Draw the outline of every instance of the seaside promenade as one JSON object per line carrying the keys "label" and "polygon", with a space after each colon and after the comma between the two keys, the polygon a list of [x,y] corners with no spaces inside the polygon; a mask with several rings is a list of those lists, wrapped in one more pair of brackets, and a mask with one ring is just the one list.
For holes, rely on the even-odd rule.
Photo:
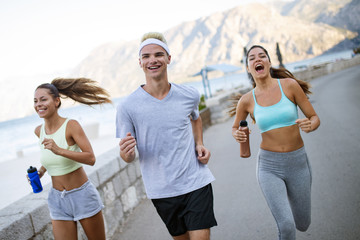
{"label": "seaside promenade", "polygon": [[[356,66],[339,72],[315,79],[311,81],[313,94],[309,97],[322,122],[318,130],[308,134],[302,133],[312,169],[313,178],[312,187],[312,223],[306,233],[297,232],[297,240],[355,240],[360,239],[360,177],[360,129],[358,125],[360,117],[360,68]],[[204,143],[210,149],[212,154],[209,166],[216,178],[213,183],[215,212],[219,225],[211,230],[212,240],[261,240],[277,239],[276,224],[268,208],[256,179],[256,157],[260,141],[260,134],[257,126],[250,123],[252,156],[246,160],[239,157],[239,144],[234,141],[231,135],[232,118],[224,122],[213,125],[204,132]],[[144,201],[136,208],[123,228],[122,232],[118,232],[112,239],[125,240],[167,240],[171,239],[164,225],[157,214],[149,199]]]}
{"label": "seaside promenade", "polygon": [[[312,168],[313,177],[312,192],[312,224],[306,233],[297,232],[297,240],[354,240],[360,238],[360,177],[360,130],[357,126],[360,118],[360,69],[358,65],[311,80],[313,94],[309,97],[321,120],[321,125],[317,131],[308,134],[302,133]],[[231,135],[232,118],[212,125],[204,131],[204,143],[212,152],[209,167],[217,179],[213,182],[215,213],[219,226],[212,228],[212,240],[243,240],[277,239],[276,225],[263,197],[256,179],[256,157],[260,141],[260,134],[256,125],[250,124],[252,132],[250,137],[252,152],[252,156],[246,160],[239,157],[239,144],[234,141]],[[138,164],[126,164],[118,158],[117,140],[111,136],[105,136],[91,141],[98,159],[97,167],[85,168],[91,179],[98,188],[105,204],[104,212],[109,239],[120,240],[160,240],[171,239],[166,229],[149,200],[144,198]],[[0,239],[52,239],[51,227],[46,204],[47,193],[49,186],[41,194],[30,194],[0,211]],[[8,166],[2,165],[3,173],[8,181],[2,183],[1,199],[10,198],[11,192],[16,192],[26,186],[31,193],[31,187],[26,185],[25,172],[21,170],[15,177],[10,171],[15,165]],[[26,169],[29,164],[18,161],[17,169]],[[30,161],[37,155],[25,158]]]}

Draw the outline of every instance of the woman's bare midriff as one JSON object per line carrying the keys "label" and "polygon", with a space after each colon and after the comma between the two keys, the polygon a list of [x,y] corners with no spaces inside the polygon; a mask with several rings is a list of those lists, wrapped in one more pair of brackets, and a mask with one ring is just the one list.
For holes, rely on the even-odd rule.
{"label": "woman's bare midriff", "polygon": [[53,188],[54,188],[60,191],[66,190],[68,191],[80,187],[89,180],[82,166],[80,168],[72,172],[65,175],[59,176],[52,176],[52,182]]}
{"label": "woman's bare midriff", "polygon": [[289,152],[294,151],[304,146],[304,145],[303,141],[301,137],[299,128],[297,124],[289,126],[276,129],[275,129],[262,133],[262,141],[260,147],[260,148],[268,151],[277,152]]}

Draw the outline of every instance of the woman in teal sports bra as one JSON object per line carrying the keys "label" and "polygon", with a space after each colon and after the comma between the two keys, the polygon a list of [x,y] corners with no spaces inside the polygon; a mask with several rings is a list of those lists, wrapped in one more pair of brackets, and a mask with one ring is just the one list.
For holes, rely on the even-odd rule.
{"label": "woman in teal sports bra", "polygon": [[[237,102],[236,107],[230,110],[230,115],[236,115],[232,128],[232,134],[235,140],[240,143],[246,141],[246,134],[239,130],[239,123],[249,115],[260,128],[262,139],[257,159],[257,178],[265,198],[277,224],[279,240],[295,240],[296,230],[307,231],[311,221],[311,170],[300,131],[308,133],[317,129],[320,124],[320,120],[306,95],[310,93],[308,83],[296,79],[288,70],[273,68],[267,51],[262,46],[254,45],[248,50],[246,61],[247,71],[252,82],[254,89],[243,95]],[[298,118],[298,107],[304,114],[306,118]]]}
{"label": "woman in teal sports bra", "polygon": [[47,170],[52,180],[52,187],[49,192],[48,201],[48,206],[52,223],[54,237],[56,240],[61,239],[77,239],[77,220],[81,224],[88,239],[101,239],[105,240],[105,232],[104,221],[102,213],[103,205],[102,201],[98,192],[94,186],[89,180],[81,164],[95,165],[95,157],[90,143],[79,123],[75,120],[70,120],[59,115],[58,110],[61,104],[60,97],[69,97],[78,102],[88,105],[110,103],[109,95],[104,89],[96,85],[94,81],[86,78],[68,79],[58,78],[49,83],[42,84],[36,88],[34,96],[34,108],[39,117],[44,119],[44,123],[35,128],[35,133],[39,138],[39,144],[41,152],[41,166],[38,172],[41,178]]}

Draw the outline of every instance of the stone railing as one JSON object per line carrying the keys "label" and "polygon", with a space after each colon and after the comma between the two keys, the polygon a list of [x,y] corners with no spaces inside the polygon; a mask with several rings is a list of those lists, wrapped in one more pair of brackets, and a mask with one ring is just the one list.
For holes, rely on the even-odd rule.
{"label": "stone railing", "polygon": [[226,121],[230,116],[228,114],[229,109],[232,103],[230,100],[231,97],[237,94],[243,94],[250,90],[250,88],[241,88],[241,87],[217,95],[213,97],[206,100],[206,107],[210,109],[211,117],[211,124],[214,124]]}
{"label": "stone railing", "polygon": [[334,62],[311,66],[307,69],[301,71],[295,72],[294,71],[294,76],[297,78],[305,81],[309,81],[315,78],[327,75],[336,72],[352,67],[358,65],[360,65],[360,55],[355,55],[352,59],[341,60]]}
{"label": "stone railing", "polygon": [[211,124],[211,112],[209,108],[207,107],[203,109],[200,112],[200,117],[201,115],[203,129],[204,129],[208,128]]}

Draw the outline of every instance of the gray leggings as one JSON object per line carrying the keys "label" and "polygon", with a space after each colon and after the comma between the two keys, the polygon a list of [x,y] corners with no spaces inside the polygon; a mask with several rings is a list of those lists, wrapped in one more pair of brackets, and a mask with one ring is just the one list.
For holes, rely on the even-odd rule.
{"label": "gray leggings", "polygon": [[268,151],[260,149],[258,156],[257,169],[257,178],[268,205],[276,221],[280,240],[295,240],[296,228],[300,231],[306,231],[310,225],[311,219],[311,170],[307,155],[304,147],[292,152],[281,153]]}

